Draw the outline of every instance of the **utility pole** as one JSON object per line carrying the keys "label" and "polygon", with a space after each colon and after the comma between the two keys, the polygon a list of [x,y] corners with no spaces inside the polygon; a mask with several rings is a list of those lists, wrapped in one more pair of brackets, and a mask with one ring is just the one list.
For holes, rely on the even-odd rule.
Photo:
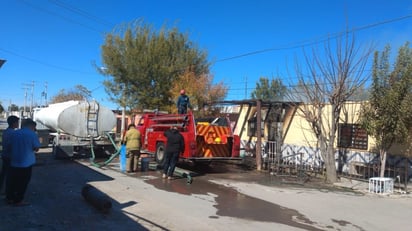
{"label": "utility pole", "polygon": [[30,111],[30,115],[31,115],[33,107],[34,93],[34,81],[32,81],[31,86],[31,98]]}
{"label": "utility pole", "polygon": [[31,115],[33,106],[34,94],[34,81],[30,82],[32,83],[26,84],[22,84],[26,87],[22,88],[25,89],[25,104],[24,113],[26,110],[27,94],[27,90],[30,89],[31,91],[31,99],[30,106],[29,115]]}
{"label": "utility pole", "polygon": [[45,106],[49,105],[48,104],[47,99],[47,90],[48,84],[46,81],[44,85],[45,87],[44,93],[45,101]]}
{"label": "utility pole", "polygon": [[23,117],[25,115],[27,102],[27,92],[28,88],[27,87],[23,87],[25,88],[21,88],[25,91],[24,96],[24,102],[23,113]]}
{"label": "utility pole", "polygon": [[44,89],[42,93],[41,94],[41,99],[40,106],[42,106],[42,101],[44,96],[45,102],[44,106],[47,106],[47,82],[45,82],[44,85]]}
{"label": "utility pole", "polygon": [[261,108],[262,102],[259,98],[256,102],[256,115],[257,119],[256,132],[257,139],[256,144],[256,160],[257,170],[260,171],[262,170],[262,136],[262,125],[261,127],[262,119]]}

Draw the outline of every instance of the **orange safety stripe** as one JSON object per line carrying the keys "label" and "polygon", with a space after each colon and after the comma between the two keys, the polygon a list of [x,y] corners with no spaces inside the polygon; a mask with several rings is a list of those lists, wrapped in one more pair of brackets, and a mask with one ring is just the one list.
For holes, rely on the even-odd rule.
{"label": "orange safety stripe", "polygon": [[230,128],[223,126],[215,126],[198,124],[196,127],[198,135],[205,136],[209,133],[213,133],[217,136],[219,136],[231,134],[230,132]]}
{"label": "orange safety stripe", "polygon": [[[229,127],[198,124],[196,127],[197,131],[197,144],[196,157],[203,157],[207,158],[220,157],[231,157],[231,150],[227,142],[227,138],[231,136],[231,132]],[[220,138],[220,143],[215,143],[215,138]]]}
{"label": "orange safety stripe", "polygon": [[222,126],[214,126],[198,124],[197,127],[197,134],[198,136],[202,136],[206,143],[211,144],[215,143],[215,138],[220,138],[222,144],[223,143],[227,143],[227,136],[231,136],[230,129],[230,128]]}
{"label": "orange safety stripe", "polygon": [[231,151],[229,150],[229,146],[226,144],[205,144],[204,146],[198,149],[198,156],[196,157],[206,157],[210,158],[215,157],[231,157]]}

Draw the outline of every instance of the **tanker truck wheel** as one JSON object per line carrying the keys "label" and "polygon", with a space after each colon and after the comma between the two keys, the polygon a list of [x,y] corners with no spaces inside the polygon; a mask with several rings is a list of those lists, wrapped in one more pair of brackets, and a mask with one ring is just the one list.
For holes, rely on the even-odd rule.
{"label": "tanker truck wheel", "polygon": [[52,156],[56,159],[62,159],[60,155],[59,156],[59,151],[57,146],[56,143],[57,143],[56,141],[56,137],[54,137],[52,144]]}
{"label": "tanker truck wheel", "polygon": [[159,143],[156,145],[156,149],[155,158],[157,163],[160,168],[163,168],[165,160],[165,147],[164,143]]}

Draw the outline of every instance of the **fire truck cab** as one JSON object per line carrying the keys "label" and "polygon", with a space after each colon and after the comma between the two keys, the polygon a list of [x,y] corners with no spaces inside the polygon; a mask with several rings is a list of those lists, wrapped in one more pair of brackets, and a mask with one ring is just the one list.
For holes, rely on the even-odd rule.
{"label": "fire truck cab", "polygon": [[240,140],[239,136],[233,134],[229,119],[225,117],[210,118],[206,118],[195,120],[194,116],[190,110],[187,114],[169,114],[155,111],[153,112],[144,112],[139,121],[136,127],[141,132],[142,153],[146,153],[154,155],[155,159],[160,166],[163,166],[165,158],[165,150],[168,139],[164,136],[164,132],[173,126],[177,127],[184,138],[185,144],[185,151],[180,155],[180,159],[193,162],[198,162],[205,161],[209,162],[217,160],[241,160],[240,153]]}

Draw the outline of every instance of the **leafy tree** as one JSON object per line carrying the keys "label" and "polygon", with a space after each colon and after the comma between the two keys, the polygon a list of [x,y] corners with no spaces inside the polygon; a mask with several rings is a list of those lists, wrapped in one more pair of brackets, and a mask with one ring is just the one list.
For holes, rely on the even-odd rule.
{"label": "leafy tree", "polygon": [[101,48],[102,52],[102,61],[105,68],[99,70],[106,78],[103,83],[108,94],[111,100],[120,106],[139,109],[150,108],[155,109],[164,110],[169,108],[173,97],[171,89],[185,72],[193,72],[196,78],[209,74],[209,65],[206,52],[197,48],[195,44],[188,39],[188,35],[179,32],[178,28],[174,27],[170,29],[163,25],[158,32],[151,25],[145,24],[141,19],[128,24],[122,25],[117,28],[111,33],[106,35],[104,43]]}
{"label": "leafy tree", "polygon": [[63,102],[71,100],[86,100],[90,99],[91,95],[91,91],[90,91],[85,87],[82,85],[77,85],[72,89],[67,90],[65,89],[61,89],[56,95],[51,98],[50,103],[52,103],[50,104]]}
{"label": "leafy tree", "polygon": [[335,144],[338,126],[340,119],[341,112],[345,102],[352,97],[368,78],[363,72],[372,51],[371,46],[362,51],[359,47],[355,46],[355,42],[353,37],[346,36],[336,40],[336,47],[332,45],[330,40],[324,43],[324,47],[321,51],[313,49],[310,55],[305,52],[305,69],[302,68],[299,62],[296,63],[296,72],[299,83],[298,88],[290,90],[294,101],[306,102],[301,105],[298,105],[299,113],[308,123],[317,140],[317,144],[320,150],[320,153],[325,164],[326,172],[326,180],[331,183],[336,182],[337,178],[335,155]]}
{"label": "leafy tree", "polygon": [[399,49],[397,58],[392,70],[390,67],[389,60],[390,46],[387,46],[381,54],[375,51],[373,66],[373,80],[371,94],[369,103],[364,105],[362,109],[361,118],[362,123],[370,135],[374,137],[376,141],[376,147],[379,152],[381,168],[380,169],[380,177],[384,176],[387,152],[394,143],[407,144],[412,125],[412,108],[410,104],[412,99],[412,50],[409,46],[409,43],[407,43]]}
{"label": "leafy tree", "polygon": [[260,77],[259,81],[260,82],[256,83],[256,87],[251,94],[252,99],[260,99],[264,101],[277,101],[282,100],[286,92],[286,86],[284,86],[281,79],[279,78],[271,79],[271,81],[266,77]]}
{"label": "leafy tree", "polygon": [[3,113],[4,112],[4,108],[0,100],[0,113]]}

